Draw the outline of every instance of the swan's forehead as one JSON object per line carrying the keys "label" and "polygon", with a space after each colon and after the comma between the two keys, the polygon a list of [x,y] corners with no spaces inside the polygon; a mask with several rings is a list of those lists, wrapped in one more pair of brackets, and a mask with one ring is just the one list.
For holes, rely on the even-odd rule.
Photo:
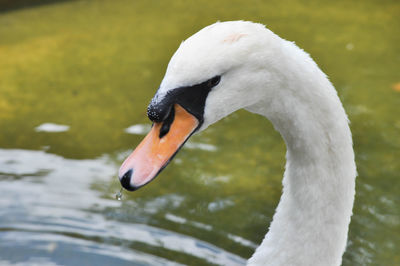
{"label": "swan's forehead", "polygon": [[201,36],[193,36],[181,44],[179,48],[171,59],[168,66],[166,74],[163,81],[162,87],[173,88],[183,86],[188,86],[200,83],[216,75],[218,75],[225,71],[229,66],[229,62],[225,60],[221,60],[227,52],[222,49],[223,43],[219,42],[214,38],[206,38],[200,35]]}
{"label": "swan's forehead", "polygon": [[[171,59],[168,66],[166,74],[160,87],[160,92],[165,92],[178,87],[189,86],[203,82],[217,75],[220,75],[244,61],[245,52],[248,45],[248,38],[252,33],[247,24],[243,23],[217,23],[203,29],[192,36],[183,42]],[[254,27],[255,24],[250,24]]]}

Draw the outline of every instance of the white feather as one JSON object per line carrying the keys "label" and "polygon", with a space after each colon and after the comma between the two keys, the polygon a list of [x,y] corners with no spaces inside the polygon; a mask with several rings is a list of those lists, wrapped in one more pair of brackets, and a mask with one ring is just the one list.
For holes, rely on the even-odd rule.
{"label": "white feather", "polygon": [[206,103],[202,130],[229,114],[241,108],[263,115],[272,122],[276,130],[280,132],[287,146],[287,161],[283,181],[283,193],[267,235],[248,262],[249,265],[340,265],[345,248],[355,192],[356,169],[351,134],[345,112],[333,86],[309,55],[292,43],[282,39],[260,24],[241,21],[215,23],[203,29],[182,43],[170,61],[165,77],[155,98],[161,99],[168,91],[178,87],[196,84],[218,75],[222,77],[220,83],[209,93]]}

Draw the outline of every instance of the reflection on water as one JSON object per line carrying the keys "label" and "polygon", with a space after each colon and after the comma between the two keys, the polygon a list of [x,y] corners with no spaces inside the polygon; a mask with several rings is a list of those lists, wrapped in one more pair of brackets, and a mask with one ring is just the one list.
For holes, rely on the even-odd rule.
{"label": "reflection on water", "polygon": [[126,248],[112,245],[103,244],[98,242],[60,234],[54,232],[48,233],[44,232],[37,228],[36,230],[24,231],[1,232],[0,236],[2,240],[0,244],[1,252],[0,264],[5,266],[8,265],[42,265],[46,266],[55,265],[179,265],[179,264],[147,254]]}
{"label": "reflection on water", "polygon": [[[0,167],[2,171],[0,181],[0,206],[0,263],[4,264],[79,265],[133,265],[161,265],[178,264],[153,255],[151,250],[157,247],[186,254],[207,262],[225,265],[242,265],[245,261],[240,257],[225,251],[213,245],[192,237],[144,224],[120,222],[117,216],[110,219],[105,210],[111,208],[122,208],[120,201],[102,197],[102,194],[91,188],[99,184],[104,187],[116,173],[116,166],[105,157],[92,160],[72,160],[38,151],[14,150],[0,150]],[[148,213],[154,213],[171,200],[180,205],[183,199],[172,195],[169,199],[158,198],[141,207],[147,211],[138,213],[144,216]],[[170,213],[166,218],[175,223],[187,223],[183,218],[178,219]],[[135,250],[135,245],[144,245],[147,249]],[[209,227],[200,223],[192,223],[202,229]]]}
{"label": "reflection on water", "polygon": [[65,125],[61,125],[52,123],[43,123],[35,128],[35,131],[38,132],[54,132],[52,133],[59,132],[64,132],[69,130],[69,126]]}
{"label": "reflection on water", "polygon": [[135,124],[137,125],[133,125],[125,129],[125,132],[129,134],[142,135],[143,135],[149,132],[151,127],[151,125],[149,124]]}

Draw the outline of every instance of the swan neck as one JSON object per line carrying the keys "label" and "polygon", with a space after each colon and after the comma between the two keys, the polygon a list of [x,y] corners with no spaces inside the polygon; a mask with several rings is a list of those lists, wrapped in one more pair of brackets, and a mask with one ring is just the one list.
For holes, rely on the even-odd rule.
{"label": "swan neck", "polygon": [[[356,171],[351,134],[345,112],[334,88],[324,75],[315,64],[308,64],[308,70],[302,73],[289,68],[297,68],[295,64],[285,68],[286,73],[280,73],[282,77],[291,76],[281,81],[280,86],[287,86],[276,94],[282,93],[272,102],[266,99],[246,109],[266,116],[280,133],[285,141],[287,149],[285,171],[283,181],[283,192],[268,232],[263,241],[249,261],[249,265],[340,265],[346,245],[348,229],[352,212],[355,190],[355,181]],[[301,95],[295,92],[302,91]]]}

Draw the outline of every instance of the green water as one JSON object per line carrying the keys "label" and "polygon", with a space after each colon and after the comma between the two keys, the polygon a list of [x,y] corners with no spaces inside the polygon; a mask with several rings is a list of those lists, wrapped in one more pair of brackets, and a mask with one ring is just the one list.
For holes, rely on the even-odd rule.
{"label": "green water", "polygon": [[[233,114],[201,134],[195,136],[156,180],[137,192],[123,194],[122,204],[114,199],[120,187],[116,175],[119,166],[129,151],[139,143],[143,135],[128,134],[123,130],[131,125],[149,124],[145,108],[161,82],[170,57],[184,39],[205,26],[218,21],[243,19],[260,22],[285,39],[292,40],[311,55],[334,84],[351,120],[358,171],[356,200],[343,265],[400,265],[400,88],[400,5],[398,1],[179,1],[75,1],[4,11],[0,15],[0,149],[4,154],[4,164],[0,164],[0,192],[6,193],[5,187],[19,192],[10,195],[9,201],[0,201],[0,241],[7,239],[7,234],[33,235],[43,233],[88,241],[95,246],[107,245],[108,249],[120,249],[135,256],[136,251],[184,264],[199,265],[212,263],[202,255],[138,239],[129,235],[129,226],[149,226],[208,243],[243,258],[249,258],[265,234],[281,194],[281,181],[284,165],[285,146],[281,138],[264,118],[242,111]],[[105,231],[125,225],[128,229],[112,235],[91,235],[76,229],[63,231],[71,225],[59,223],[60,230],[49,229],[48,224],[28,219],[20,226],[14,225],[22,215],[16,215],[12,223],[8,218],[16,203],[22,209],[32,209],[32,201],[24,199],[30,195],[30,186],[35,186],[38,194],[55,193],[48,201],[56,205],[72,200],[70,195],[52,191],[49,181],[61,179],[59,185],[78,189],[80,183],[69,182],[68,175],[84,179],[87,175],[85,168],[98,170],[80,195],[95,195],[87,206],[71,205],[66,210],[80,210],[78,218],[96,217],[108,223]],[[15,263],[27,261],[37,253],[25,244],[10,242],[7,249],[0,249],[0,262]],[[37,132],[34,128],[47,122],[71,126],[68,131],[59,133]],[[67,257],[59,264],[76,265],[65,253],[50,252],[39,255],[57,263],[56,255]],[[22,175],[17,168],[5,171],[8,161],[19,160],[29,168]],[[57,219],[64,214],[56,214],[43,202],[42,216]],[[100,265],[108,262],[87,257],[85,263]],[[68,220],[79,219],[68,211]],[[25,249],[24,255],[18,252],[22,245]],[[121,261],[113,262],[125,266]]]}

